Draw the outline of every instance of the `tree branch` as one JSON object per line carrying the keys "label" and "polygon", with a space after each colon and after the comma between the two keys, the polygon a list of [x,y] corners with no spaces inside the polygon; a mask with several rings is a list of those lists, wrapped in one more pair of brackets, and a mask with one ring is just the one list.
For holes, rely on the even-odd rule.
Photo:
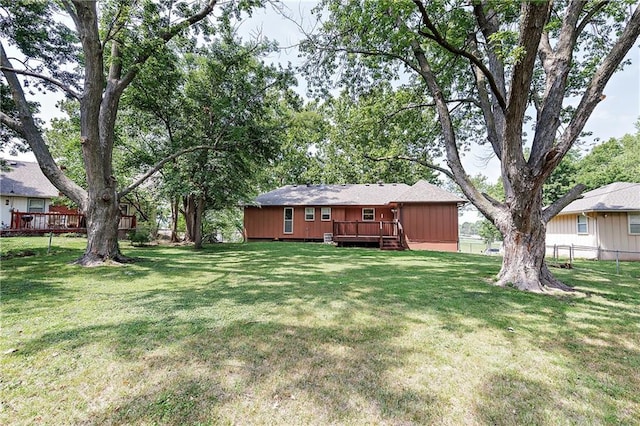
{"label": "tree branch", "polygon": [[5,71],[27,76],[33,77],[48,82],[61,89],[70,96],[78,100],[80,99],[80,94],[76,92],[69,86],[57,80],[47,76],[41,74],[26,70],[17,69],[9,67],[1,66],[0,71]]}
{"label": "tree branch", "polygon": [[[169,41],[183,30],[202,20],[212,12],[218,0],[208,0],[201,10],[189,17],[172,26],[159,37],[165,44]],[[121,93],[130,83],[140,71],[140,66],[145,63],[155,50],[148,48],[145,52],[135,60],[131,68],[120,81],[116,90],[117,92]]]}
{"label": "tree branch", "polygon": [[423,24],[432,32],[430,34],[421,30],[418,31],[419,34],[436,42],[442,47],[450,52],[468,59],[471,63],[480,69],[485,76],[499,105],[504,112],[506,109],[506,102],[499,88],[493,75],[487,67],[482,62],[479,58],[467,51],[456,47],[452,45],[440,34],[435,26],[431,21],[426,9],[420,0],[414,0],[414,3],[420,12]]}
{"label": "tree branch", "polygon": [[25,136],[25,132],[21,124],[18,120],[15,120],[6,114],[4,112],[0,111],[0,122],[24,137]]}
{"label": "tree branch", "polygon": [[180,156],[193,151],[200,150],[215,149],[215,144],[211,145],[201,145],[184,149],[177,152],[169,156],[158,162],[154,165],[146,172],[134,182],[130,185],[118,192],[118,197],[121,198],[125,196],[140,185],[150,177],[164,166],[167,162],[171,161]]}
{"label": "tree branch", "polygon": [[84,209],[87,203],[87,195],[86,191],[66,176],[56,164],[49,151],[40,131],[35,122],[24,92],[16,73],[8,70],[13,68],[1,42],[0,44],[0,67],[10,89],[12,98],[18,111],[19,119],[19,127],[15,129],[16,121],[4,114],[0,114],[0,119],[11,128],[21,134],[29,145],[37,160],[42,171],[55,187],[66,195]]}
{"label": "tree branch", "polygon": [[580,35],[588,23],[590,23],[592,18],[606,6],[611,1],[607,0],[608,1],[601,1],[596,4],[579,23],[576,28],[575,35],[576,37]]}
{"label": "tree branch", "polygon": [[534,139],[528,163],[535,169],[541,168],[545,156],[554,143],[557,131],[561,123],[560,118],[563,102],[565,95],[567,79],[572,65],[572,58],[577,39],[576,32],[576,25],[580,15],[586,3],[581,0],[573,0],[569,4],[565,12],[557,42],[556,48],[548,53],[546,45],[549,41],[546,33],[542,35],[538,46],[546,75],[545,91],[541,103],[536,103],[536,108],[538,112]]}
{"label": "tree branch", "polygon": [[580,184],[574,187],[568,192],[549,206],[543,210],[542,215],[544,223],[547,223],[569,204],[573,201],[579,197],[586,188],[586,185]]}
{"label": "tree branch", "polygon": [[427,85],[436,105],[437,116],[442,130],[442,135],[446,151],[447,163],[451,171],[451,177],[459,186],[467,198],[487,217],[494,217],[497,212],[496,207],[485,199],[473,184],[462,166],[456,141],[455,133],[444,95],[438,84],[428,61],[425,53],[418,41],[414,39],[411,43],[414,54],[420,66],[419,74],[424,80]]}
{"label": "tree branch", "polygon": [[444,174],[451,179],[455,181],[455,177],[452,172],[440,166],[438,166],[430,162],[416,158],[402,155],[389,156],[385,157],[372,157],[366,154],[365,153],[364,158],[377,162],[397,160],[403,160],[413,162],[419,164],[423,166],[440,172]]}
{"label": "tree branch", "polygon": [[574,115],[573,116],[565,131],[560,138],[557,148],[561,156],[554,160],[546,162],[548,166],[555,167],[570,148],[578,137],[595,108],[604,98],[602,94],[605,87],[611,77],[628,52],[634,45],[640,34],[640,4],[638,4],[625,28],[615,44],[601,63],[600,67],[595,72],[583,95]]}
{"label": "tree branch", "polygon": [[[524,116],[528,102],[533,72],[542,33],[550,12],[550,3],[523,3],[521,7],[522,15],[518,45],[523,51],[523,57],[519,59],[513,68],[508,105],[506,115],[507,133],[504,138],[511,141],[520,141],[522,136],[522,128]],[[509,154],[510,158],[523,161],[520,143],[509,143],[504,151]]]}

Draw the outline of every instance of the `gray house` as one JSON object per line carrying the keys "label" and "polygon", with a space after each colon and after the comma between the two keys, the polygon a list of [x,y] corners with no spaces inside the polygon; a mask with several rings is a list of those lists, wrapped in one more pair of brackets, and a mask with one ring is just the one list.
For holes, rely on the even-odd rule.
{"label": "gray house", "polygon": [[53,198],[59,196],[59,192],[41,171],[39,166],[36,162],[31,162],[8,160],[7,164],[10,170],[1,172],[0,177],[0,217],[2,229],[10,226],[13,211],[36,213],[44,213],[49,211],[49,207]]}
{"label": "gray house", "polygon": [[562,250],[572,246],[576,257],[603,259],[640,260],[640,183],[616,182],[591,191],[585,192],[581,198],[572,202],[548,223],[546,237],[547,255],[552,255],[554,248]]}

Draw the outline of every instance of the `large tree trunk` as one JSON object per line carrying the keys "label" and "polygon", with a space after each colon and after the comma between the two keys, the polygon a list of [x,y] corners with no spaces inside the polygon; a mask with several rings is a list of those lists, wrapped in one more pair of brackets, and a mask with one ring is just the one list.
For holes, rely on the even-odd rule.
{"label": "large tree trunk", "polygon": [[504,254],[502,266],[496,284],[501,286],[512,285],[521,290],[539,292],[544,290],[541,275],[545,249],[545,226],[540,222],[526,230],[517,228],[513,223],[513,219],[509,218],[510,225],[503,225],[499,227],[507,230],[503,234]]}
{"label": "large tree trunk", "polygon": [[542,292],[552,288],[568,291],[573,290],[552,276],[544,261],[546,245],[546,223],[542,208],[542,184],[534,179],[517,179],[512,176],[512,180],[517,187],[518,197],[511,197],[506,204],[511,207],[509,211],[502,210],[500,214],[495,215],[494,222],[503,235],[504,256],[502,266],[497,278],[496,285],[503,286],[512,286],[520,290],[536,292]]}
{"label": "large tree trunk", "polygon": [[186,233],[185,237],[186,241],[193,242],[196,249],[202,248],[202,227],[204,211],[204,197],[196,197],[193,193],[184,198],[183,204],[186,226]]}
{"label": "large tree trunk", "polygon": [[128,262],[132,260],[122,255],[119,248],[118,239],[118,226],[120,218],[120,212],[118,202],[106,202],[102,199],[89,201],[89,207],[85,213],[87,222],[87,247],[83,256],[75,262],[85,266],[92,266],[101,264],[108,261],[119,262]]}

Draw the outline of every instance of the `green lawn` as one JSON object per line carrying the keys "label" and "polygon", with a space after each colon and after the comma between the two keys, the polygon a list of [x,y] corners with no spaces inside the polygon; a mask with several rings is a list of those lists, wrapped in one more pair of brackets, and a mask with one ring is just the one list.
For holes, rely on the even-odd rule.
{"label": "green lawn", "polygon": [[[47,238],[10,238],[0,240],[3,258],[1,268],[2,302],[0,424],[400,424],[498,425],[638,424],[640,408],[640,263],[626,263],[618,276],[613,263],[577,262],[575,270],[556,270],[563,279],[584,292],[575,295],[549,296],[493,287],[487,281],[499,271],[500,257],[432,252],[386,252],[369,249],[341,249],[321,244],[264,243],[209,246],[199,253],[188,247],[132,248],[123,243],[125,254],[142,259],[133,265],[85,269],[67,264],[82,253],[85,240],[55,237],[51,254],[47,254]],[[10,257],[26,249],[35,255]]]}

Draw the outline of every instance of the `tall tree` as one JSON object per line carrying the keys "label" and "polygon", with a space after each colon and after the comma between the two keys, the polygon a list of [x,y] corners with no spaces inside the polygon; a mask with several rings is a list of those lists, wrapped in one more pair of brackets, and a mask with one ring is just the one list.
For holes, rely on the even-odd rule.
{"label": "tall tree", "polygon": [[[112,166],[115,129],[120,100],[125,90],[137,76],[146,63],[160,48],[179,36],[185,35],[189,28],[199,31],[205,40],[212,33],[207,19],[212,13],[218,0],[173,2],[147,0],[136,2],[114,0],[101,2],[87,0],[31,1],[0,0],[0,27],[2,31],[0,42],[0,68],[3,77],[0,86],[10,89],[15,114],[0,113],[0,123],[27,142],[44,173],[57,188],[76,203],[86,215],[88,240],[85,253],[77,262],[86,266],[109,260],[119,261],[126,260],[120,251],[117,240],[117,229],[119,218],[119,198],[141,182],[135,182],[127,187],[117,181]],[[33,85],[49,90],[61,90],[68,97],[78,100],[80,104],[81,147],[87,185],[85,189],[69,179],[52,158],[24,89]],[[28,61],[8,57],[5,43],[20,51]],[[59,19],[66,14],[67,20]]]}
{"label": "tall tree", "polygon": [[[417,94],[424,94],[422,105],[435,110],[440,126],[440,143],[446,153],[446,167],[439,170],[457,182],[465,195],[504,235],[505,253],[496,284],[503,286],[509,284],[523,290],[542,291],[548,287],[570,289],[552,275],[544,262],[546,223],[585,189],[580,184],[543,210],[543,184],[577,140],[594,109],[604,99],[603,90],[640,34],[640,6],[634,1],[617,2],[572,0],[560,1],[441,1],[352,1],[324,0],[317,10],[324,15],[319,31],[307,40],[305,47],[309,61],[306,71],[317,81],[335,81],[334,74],[339,73],[339,83],[349,85],[354,92],[361,92],[379,81],[395,78],[410,79]],[[475,186],[462,165],[461,152],[471,142],[488,143],[500,161],[505,194],[503,202],[481,193]],[[525,156],[527,109],[533,110],[530,156]],[[564,100],[572,95],[580,98],[577,106],[568,109]]]}
{"label": "tall tree", "polygon": [[575,177],[576,181],[582,183],[590,190],[615,182],[640,182],[640,131],[634,135],[628,134],[619,139],[613,138],[601,144],[596,146],[577,163]]}
{"label": "tall tree", "polygon": [[[380,181],[413,184],[422,178],[435,183],[437,179],[433,171],[424,167],[421,163],[430,164],[436,150],[435,143],[437,134],[434,130],[433,115],[418,108],[405,108],[406,104],[413,102],[414,93],[400,88],[394,91],[390,85],[383,82],[367,90],[355,99],[345,91],[339,96],[331,99],[323,106],[330,124],[326,138],[317,147],[317,155],[323,163],[322,173],[323,181],[330,183],[372,183]],[[416,161],[408,162],[402,158],[411,158]],[[378,161],[382,157],[388,161]]]}
{"label": "tall tree", "polygon": [[[235,38],[231,28],[220,29],[220,39],[180,58],[175,55],[143,73],[124,101],[131,106],[130,129],[136,129],[144,125],[145,130],[138,139],[138,152],[163,151],[168,153],[199,146],[203,140],[211,141],[210,150],[191,152],[167,165],[163,174],[162,185],[165,191],[173,200],[174,209],[178,200],[186,222],[187,240],[195,243],[196,248],[201,248],[203,221],[207,210],[234,206],[251,192],[255,176],[278,151],[284,128],[282,119],[290,100],[299,101],[289,89],[294,82],[292,70],[264,64],[263,58],[277,47],[269,41],[254,41],[244,44]],[[160,83],[152,84],[160,75],[166,75]],[[138,161],[144,162],[146,156],[135,155]]]}

